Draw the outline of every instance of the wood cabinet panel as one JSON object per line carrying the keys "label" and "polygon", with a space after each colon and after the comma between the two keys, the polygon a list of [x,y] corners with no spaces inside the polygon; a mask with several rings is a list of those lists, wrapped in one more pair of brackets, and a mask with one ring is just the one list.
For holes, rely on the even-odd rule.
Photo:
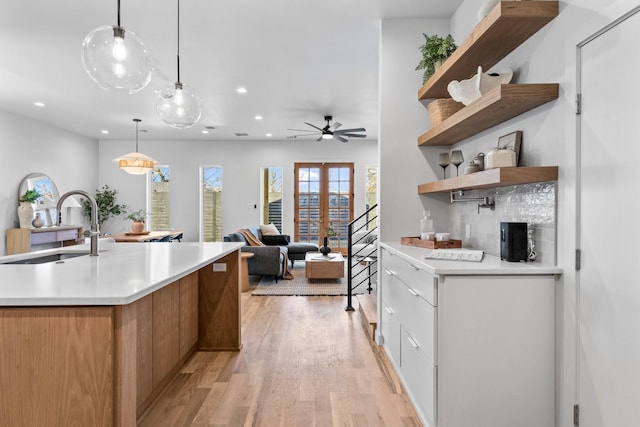
{"label": "wood cabinet panel", "polygon": [[136,378],[137,390],[136,397],[137,405],[136,409],[140,410],[143,406],[145,402],[151,395],[153,387],[152,374],[153,360],[152,356],[153,352],[153,296],[149,295],[135,302],[137,309],[137,327],[136,346],[137,350],[136,365]]}
{"label": "wood cabinet panel", "polygon": [[153,367],[152,376],[153,387],[158,386],[172,371],[180,359],[179,354],[179,282],[175,282],[170,285],[166,286],[152,294],[153,304],[153,340],[152,363]]}
{"label": "wood cabinet panel", "polygon": [[[241,349],[240,308],[239,268],[240,260],[240,252],[236,251],[199,270],[199,336],[200,342],[199,346],[201,350],[237,350]],[[218,270],[217,265],[224,271],[214,271],[214,267]]]}
{"label": "wood cabinet panel", "polygon": [[0,426],[114,426],[114,396],[114,360],[113,307],[56,307],[52,308],[0,308],[0,347],[2,351],[0,362],[0,376],[2,383],[0,390]]}
{"label": "wood cabinet panel", "polygon": [[194,348],[198,341],[198,272],[189,275],[180,280],[180,342],[179,351],[181,360]]}
{"label": "wood cabinet panel", "polygon": [[32,245],[58,242],[62,242],[64,246],[83,243],[83,226],[70,226],[58,226],[42,228],[17,228],[7,229],[7,255],[28,252],[31,250]]}

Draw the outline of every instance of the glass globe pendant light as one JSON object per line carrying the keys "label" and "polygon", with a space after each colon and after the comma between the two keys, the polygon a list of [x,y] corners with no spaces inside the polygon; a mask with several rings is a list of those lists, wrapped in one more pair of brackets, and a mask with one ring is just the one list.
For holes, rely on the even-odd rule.
{"label": "glass globe pendant light", "polygon": [[117,0],[117,26],[106,25],[96,28],[86,36],[81,48],[81,58],[83,67],[89,76],[93,80],[102,88],[108,91],[133,94],[147,86],[151,79],[151,74],[153,66],[151,54],[142,41],[134,32],[127,30],[120,25],[120,0]]}
{"label": "glass globe pendant light", "polygon": [[113,159],[114,162],[117,162],[119,167],[129,174],[138,175],[142,175],[153,169],[158,162],[142,153],[138,152],[138,126],[141,121],[140,119],[132,119],[136,124],[136,140],[135,152],[129,153],[117,158]]}
{"label": "glass globe pendant light", "polygon": [[180,81],[180,0],[178,0],[177,51],[177,81],[173,84],[166,86],[157,92],[158,98],[156,105],[156,111],[164,122],[170,126],[177,128],[189,128],[199,121],[201,113],[200,99],[193,89]]}

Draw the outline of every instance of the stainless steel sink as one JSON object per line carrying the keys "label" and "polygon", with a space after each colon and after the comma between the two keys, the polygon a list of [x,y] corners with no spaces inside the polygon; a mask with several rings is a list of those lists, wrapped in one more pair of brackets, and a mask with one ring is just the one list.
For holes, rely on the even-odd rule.
{"label": "stainless steel sink", "polygon": [[52,262],[61,262],[67,259],[83,256],[87,256],[90,254],[87,252],[62,252],[58,253],[43,255],[17,260],[12,261],[0,262],[0,264],[40,264]]}

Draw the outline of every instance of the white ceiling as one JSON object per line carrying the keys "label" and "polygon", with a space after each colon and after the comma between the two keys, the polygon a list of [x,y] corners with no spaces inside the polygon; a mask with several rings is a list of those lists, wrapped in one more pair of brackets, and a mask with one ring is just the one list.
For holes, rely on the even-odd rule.
{"label": "white ceiling", "polygon": [[[306,129],[305,121],[322,126],[324,114],[330,114],[346,128],[366,127],[369,139],[377,139],[379,20],[386,18],[449,18],[463,0],[181,0],[180,47],[181,81],[195,88],[203,102],[203,117],[193,128],[180,130],[164,125],[155,112],[155,91],[176,80],[177,0],[121,0],[121,24],[142,38],[153,54],[155,69],[150,85],[134,95],[108,93],[100,88],[85,74],[80,61],[80,46],[85,36],[97,26],[116,24],[116,0],[22,0],[3,2],[0,20],[0,109],[26,116],[96,139],[129,139],[135,137],[134,117],[142,119],[141,128],[147,130],[146,139],[239,139],[233,134],[243,132],[250,134],[244,139],[267,140],[266,132],[279,141],[294,133],[287,128]],[[207,136],[200,133],[206,125],[216,127]],[[235,89],[246,86],[248,93],[240,96]],[[45,102],[45,108],[34,107],[33,101]],[[258,114],[264,117],[261,122],[253,119]],[[110,131],[108,135],[100,134],[102,129]]]}

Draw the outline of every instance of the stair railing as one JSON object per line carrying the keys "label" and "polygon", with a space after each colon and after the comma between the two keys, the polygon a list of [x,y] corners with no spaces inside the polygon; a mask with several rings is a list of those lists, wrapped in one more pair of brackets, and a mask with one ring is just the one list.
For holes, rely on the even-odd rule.
{"label": "stair railing", "polygon": [[[373,255],[377,252],[377,215],[376,213],[377,203],[369,208],[362,214],[348,224],[348,244],[347,251],[348,255],[347,274],[347,302],[346,311],[355,311],[352,305],[353,291],[359,287],[367,284],[367,290],[370,294],[372,290],[371,280],[376,273],[377,267],[372,274],[372,266],[376,266],[377,262],[377,256]],[[354,275],[353,273],[354,267],[361,263],[365,263],[367,267],[361,269]],[[367,243],[354,252],[353,246],[361,243]],[[360,233],[355,241],[354,240],[354,234]],[[374,224],[373,228],[370,224]]]}

